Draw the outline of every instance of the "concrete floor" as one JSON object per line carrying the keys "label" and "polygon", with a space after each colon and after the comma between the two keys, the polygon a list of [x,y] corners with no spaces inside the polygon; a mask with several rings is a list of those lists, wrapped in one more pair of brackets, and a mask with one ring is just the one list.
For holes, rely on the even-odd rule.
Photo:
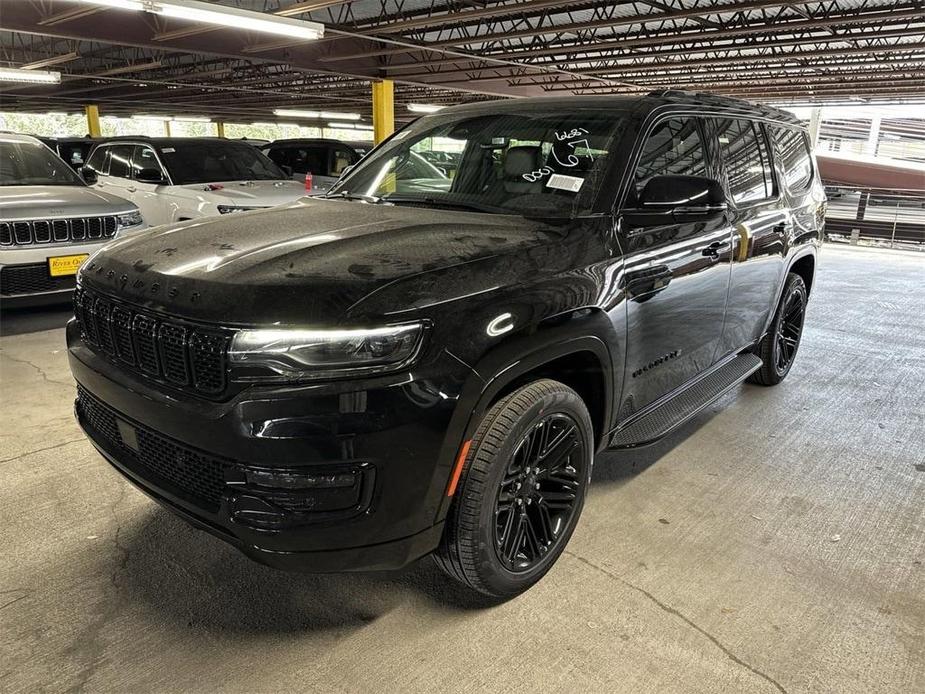
{"label": "concrete floor", "polygon": [[253,564],[216,539],[188,527],[123,482],[85,441],[70,416],[75,389],[65,362],[61,311],[3,315],[0,525],[5,534],[0,562],[0,692],[85,691],[554,692],[924,692],[925,675],[925,255],[827,247],[811,305],[801,354],[788,380],[776,389],[742,386],[655,449],[600,456],[581,524],[563,558],[541,584],[508,604],[488,608],[448,587],[429,559],[398,575],[292,576]]}

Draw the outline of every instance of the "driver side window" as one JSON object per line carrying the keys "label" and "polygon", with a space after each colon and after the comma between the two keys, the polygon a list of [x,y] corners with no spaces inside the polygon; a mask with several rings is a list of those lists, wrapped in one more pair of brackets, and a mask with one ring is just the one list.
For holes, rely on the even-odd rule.
{"label": "driver side window", "polygon": [[646,140],[634,176],[634,185],[631,194],[630,206],[634,205],[646,183],[653,177],[672,175],[706,176],[706,155],[697,119],[690,117],[672,117],[657,124]]}

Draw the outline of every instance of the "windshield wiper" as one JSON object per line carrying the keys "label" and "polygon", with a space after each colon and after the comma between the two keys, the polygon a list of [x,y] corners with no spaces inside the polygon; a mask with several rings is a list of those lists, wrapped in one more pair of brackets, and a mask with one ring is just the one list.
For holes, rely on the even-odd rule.
{"label": "windshield wiper", "polygon": [[390,203],[397,204],[407,203],[408,204],[418,204],[432,207],[474,211],[485,213],[512,214],[511,210],[495,206],[466,201],[462,201],[442,200],[431,197],[415,197],[397,198],[393,196],[389,196],[386,200]]}
{"label": "windshield wiper", "polygon": [[335,199],[356,200],[372,204],[385,204],[386,201],[380,197],[355,193],[351,193],[347,191],[320,196],[326,199]]}

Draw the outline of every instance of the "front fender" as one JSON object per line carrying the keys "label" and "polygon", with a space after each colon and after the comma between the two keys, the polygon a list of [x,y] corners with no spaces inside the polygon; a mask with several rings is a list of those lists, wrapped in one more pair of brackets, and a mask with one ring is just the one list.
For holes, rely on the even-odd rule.
{"label": "front fender", "polygon": [[557,359],[584,352],[594,355],[601,365],[604,397],[603,427],[599,434],[599,443],[606,440],[606,434],[612,423],[613,406],[618,397],[616,373],[621,373],[623,341],[618,338],[607,314],[597,309],[584,309],[571,313],[562,323],[538,329],[535,333],[514,336],[496,346],[471,367],[473,372],[463,386],[444,438],[434,479],[444,481],[442,488],[434,491],[444,495],[434,522],[439,522],[446,516],[451,500],[446,494],[450,476],[462,443],[472,437],[481,419],[505,388],[530,373]]}

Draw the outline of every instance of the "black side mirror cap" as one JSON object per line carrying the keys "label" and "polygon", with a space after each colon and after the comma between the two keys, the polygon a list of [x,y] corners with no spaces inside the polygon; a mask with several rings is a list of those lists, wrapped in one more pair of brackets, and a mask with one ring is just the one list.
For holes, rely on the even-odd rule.
{"label": "black side mirror cap", "polygon": [[697,176],[674,175],[670,176],[656,176],[649,179],[640,194],[638,207],[624,211],[624,218],[629,227],[642,227],[678,223],[691,223],[711,221],[725,214],[728,208],[724,190],[719,182],[714,179]]}
{"label": "black side mirror cap", "polygon": [[80,167],[79,172],[81,177],[87,185],[93,185],[98,182],[98,177],[96,171],[89,167],[85,165]]}

